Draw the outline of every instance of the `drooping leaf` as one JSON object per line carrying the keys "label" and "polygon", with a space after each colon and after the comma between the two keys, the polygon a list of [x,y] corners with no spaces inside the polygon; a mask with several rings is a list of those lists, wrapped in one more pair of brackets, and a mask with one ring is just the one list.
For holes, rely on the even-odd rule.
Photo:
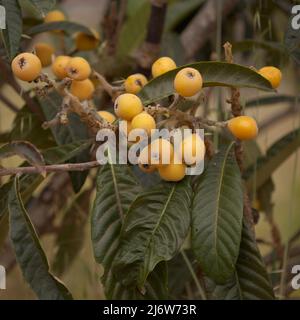
{"label": "drooping leaf", "polygon": [[0,147],[0,159],[3,158],[11,157],[12,156],[17,155],[24,159],[34,166],[39,167],[46,164],[43,157],[40,151],[31,143],[27,141],[13,141],[11,142],[6,144]]}
{"label": "drooping leaf", "polygon": [[286,103],[294,103],[297,97],[288,95],[282,94],[284,95],[276,94],[276,95],[272,95],[268,96],[260,97],[255,98],[248,101],[247,101],[245,106],[248,108],[258,107],[265,106],[276,106],[277,104]]}
{"label": "drooping leaf", "polygon": [[113,274],[120,280],[122,284],[137,287],[142,291],[148,276],[159,262],[171,260],[178,252],[187,235],[190,225],[190,209],[192,189],[188,178],[179,183],[164,183],[150,190],[140,194],[130,207],[125,219],[122,229],[120,248],[113,264]]}
{"label": "drooping leaf", "polygon": [[[68,125],[60,125],[52,127],[51,128],[52,133],[58,145],[63,145],[78,141],[79,140],[84,140],[89,138],[88,130],[86,126],[80,119],[76,114],[69,114],[69,121]],[[46,119],[48,121],[54,118],[61,106],[62,100],[61,96],[57,92],[52,92],[45,97],[40,99],[40,103]],[[70,175],[72,180],[72,184],[75,192],[78,192],[80,190],[84,183],[88,174],[88,170],[83,172],[71,172]],[[84,150],[73,159],[70,160],[71,162],[80,163],[86,162],[90,160],[90,155],[88,149]]]}
{"label": "drooping leaf", "polygon": [[30,2],[41,14],[43,16],[48,12],[54,8],[56,4],[56,0],[30,0]]}
{"label": "drooping leaf", "polygon": [[245,171],[244,176],[247,182],[247,187],[251,187],[253,184],[254,178],[257,189],[258,189],[265,183],[266,183],[276,169],[293,153],[300,147],[300,129],[298,129],[292,132],[291,132],[283,137],[272,145],[268,150],[265,156],[260,157],[257,162],[256,168],[253,166],[249,168]]}
{"label": "drooping leaf", "polygon": [[107,164],[100,169],[97,178],[97,189],[96,198],[93,206],[91,222],[91,232],[94,254],[96,261],[104,266],[105,272],[102,280],[105,286],[106,294],[108,298],[114,298],[116,288],[116,283],[111,272],[111,264],[116,254],[119,244],[119,238],[123,219],[131,203],[136,197],[140,190],[139,186],[129,167],[125,165],[113,165]]}
{"label": "drooping leaf", "polygon": [[40,299],[59,300],[72,299],[72,296],[65,286],[49,272],[49,266],[44,252],[41,246],[37,235],[22,202],[19,190],[19,180],[16,176],[13,187],[10,192],[9,197],[10,231],[10,237],[13,245],[17,260],[22,271],[24,277],[38,297]]}
{"label": "drooping leaf", "polygon": [[6,29],[2,30],[4,43],[7,55],[10,61],[15,57],[19,50],[22,33],[22,14],[20,6],[18,0],[0,0],[0,4],[5,7],[6,15]]}
{"label": "drooping leaf", "polygon": [[26,34],[30,36],[33,36],[40,33],[58,30],[61,30],[69,34],[73,34],[79,32],[83,32],[89,35],[93,35],[91,30],[89,28],[82,25],[78,23],[67,21],[62,21],[58,22],[52,22],[40,24],[33,27],[27,30]]}
{"label": "drooping leaf", "polygon": [[173,81],[178,71],[186,67],[191,67],[197,69],[202,74],[204,87],[218,86],[237,87],[241,88],[246,87],[259,89],[265,91],[272,91],[270,83],[258,73],[249,68],[240,65],[223,62],[199,62],[180,67],[164,74],[152,80],[140,91],[139,95],[145,105],[149,104],[167,97],[174,93]]}
{"label": "drooping leaf", "polygon": [[224,146],[221,150],[210,162],[203,178],[197,188],[193,202],[192,213],[192,245],[194,253],[201,266],[203,273],[218,282],[225,282],[232,276],[238,256],[241,237],[243,210],[243,188],[239,168],[235,159],[233,151],[234,143],[228,146]]}
{"label": "drooping leaf", "polygon": [[80,251],[84,244],[85,232],[85,225],[89,216],[90,197],[91,193],[90,190],[86,190],[76,198],[67,209],[62,220],[60,230],[56,238],[55,243],[57,250],[53,264],[53,271],[59,276],[63,274],[65,270],[69,268],[76,257]]}
{"label": "drooping leaf", "polygon": [[128,17],[128,20],[124,24],[121,30],[119,38],[117,45],[117,57],[125,57],[129,55],[141,44],[144,39],[146,35],[146,29],[147,23],[149,19],[150,13],[150,5],[149,1],[139,0],[142,2],[132,15]]}
{"label": "drooping leaf", "polygon": [[231,300],[270,300],[274,299],[274,294],[272,286],[263,261],[257,246],[253,232],[247,223],[244,220],[243,227],[242,238],[240,251],[236,266],[235,272],[231,279],[225,284],[218,284],[210,279],[206,279],[210,299]]}
{"label": "drooping leaf", "polygon": [[178,1],[169,5],[168,7],[165,25],[165,31],[169,31],[173,29],[191,14],[197,10],[205,1],[206,0],[187,0],[183,1]]}

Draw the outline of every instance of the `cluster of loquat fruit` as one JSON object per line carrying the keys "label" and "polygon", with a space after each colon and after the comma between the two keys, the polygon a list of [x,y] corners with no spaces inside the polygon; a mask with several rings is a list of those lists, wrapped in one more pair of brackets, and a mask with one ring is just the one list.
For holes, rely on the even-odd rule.
{"label": "cluster of loquat fruit", "polygon": [[[14,75],[21,80],[29,82],[36,80],[41,73],[43,67],[51,65],[52,72],[59,81],[68,78],[72,80],[69,91],[81,101],[92,99],[95,89],[94,83],[90,78],[92,70],[88,61],[82,57],[60,56],[54,57],[54,48],[47,44],[41,43],[35,46],[35,54],[26,52],[20,54],[14,58],[11,65]],[[195,132],[183,140],[177,148],[167,139],[159,138],[146,146],[140,153],[138,162],[140,168],[143,172],[150,173],[157,170],[162,179],[168,181],[180,181],[185,177],[186,167],[192,166],[205,158],[205,143]],[[116,98],[114,105],[115,115],[106,111],[98,111],[99,116],[109,123],[114,123],[118,118],[127,122],[127,135],[134,129],[142,129],[151,137],[151,130],[156,129],[156,120],[144,107],[141,100],[137,95],[148,82],[147,78],[142,74],[137,73],[129,76],[124,82],[124,92]],[[201,91],[203,84],[202,76],[198,70],[190,67],[184,67],[177,72],[174,81],[174,91],[183,98],[192,97]],[[227,128],[236,139],[243,140],[253,139],[257,136],[258,130],[256,122],[251,116],[238,116],[227,121]],[[176,64],[170,57],[161,57],[152,64],[152,75],[154,79],[165,73],[177,68]],[[76,36],[76,46],[78,50],[92,50],[99,44],[99,35],[95,32],[93,37],[80,32]],[[279,69],[268,66],[257,71],[269,81],[274,89],[278,87],[281,81],[281,73]],[[45,22],[52,22],[66,20],[62,12],[56,10],[49,13],[45,18]],[[169,159],[165,162],[164,154],[168,154]],[[191,156],[186,159],[185,154],[189,154]]]}

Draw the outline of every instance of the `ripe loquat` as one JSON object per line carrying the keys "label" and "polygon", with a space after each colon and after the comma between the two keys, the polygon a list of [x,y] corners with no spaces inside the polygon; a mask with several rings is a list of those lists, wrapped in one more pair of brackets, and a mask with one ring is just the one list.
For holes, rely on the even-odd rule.
{"label": "ripe loquat", "polygon": [[94,85],[90,79],[86,79],[81,81],[73,80],[70,87],[70,93],[75,96],[81,101],[90,99],[92,96],[95,90],[95,89]]}
{"label": "ripe loquat", "polygon": [[83,80],[87,79],[90,75],[91,73],[91,69],[90,65],[87,60],[81,57],[75,57],[70,59],[66,67],[66,70],[69,77],[75,80]]}
{"label": "ripe loquat", "polygon": [[31,53],[26,53],[26,52],[18,55],[14,58],[11,64],[11,67],[14,74],[18,79],[25,81],[30,81],[28,82],[35,80],[39,75],[41,71],[42,67],[42,65],[40,59],[35,55]]}
{"label": "ripe loquat", "polygon": [[154,118],[149,114],[145,112],[142,112],[137,115],[132,119],[131,124],[132,130],[135,129],[141,129],[145,130],[149,137],[151,134],[151,130],[156,129],[156,123]]}
{"label": "ripe loquat", "polygon": [[63,12],[59,10],[55,10],[48,12],[49,13],[45,16],[44,21],[45,23],[56,22],[62,21],[66,20],[66,18]]}
{"label": "ripe loquat", "polygon": [[161,57],[153,63],[152,68],[152,74],[154,78],[159,76],[163,74],[176,68],[177,67],[176,64],[171,58],[167,57]]}
{"label": "ripe loquat", "polygon": [[36,55],[40,59],[42,66],[42,67],[46,67],[52,64],[52,56],[54,53],[54,47],[49,44],[45,43],[36,43],[34,47]]}
{"label": "ripe loquat", "polygon": [[72,57],[66,56],[57,56],[53,62],[51,67],[52,69],[52,71],[57,78],[61,80],[62,79],[66,78],[68,76],[66,68],[71,58]]}
{"label": "ripe loquat", "polygon": [[137,94],[147,83],[148,81],[146,77],[142,74],[137,73],[137,74],[130,75],[125,81],[124,83],[125,89],[127,93]]}
{"label": "ripe loquat", "polygon": [[144,172],[145,173],[152,173],[156,170],[155,166],[147,164],[139,164],[139,166],[140,170]]}
{"label": "ripe loquat", "polygon": [[113,114],[107,111],[101,110],[103,111],[98,111],[99,116],[108,122],[111,123],[115,122],[116,118]]}
{"label": "ripe loquat", "polygon": [[281,72],[278,68],[271,66],[267,66],[262,68],[258,71],[260,75],[261,75],[269,81],[274,89],[278,88],[281,82],[282,77],[282,73]]}
{"label": "ripe loquat", "polygon": [[98,32],[95,30],[91,30],[92,34],[89,34],[82,32],[77,33],[75,37],[75,42],[77,50],[82,51],[87,51],[95,49],[99,44],[100,40],[100,36]]}
{"label": "ripe loquat", "polygon": [[132,119],[143,111],[143,106],[141,101],[140,98],[133,94],[127,93],[121,95],[116,99],[114,107],[115,112],[117,116],[125,120],[131,121]]}
{"label": "ripe loquat", "polygon": [[253,139],[257,136],[258,132],[258,129],[256,121],[251,117],[247,116],[240,116],[231,119],[227,122],[228,128],[233,135],[240,140],[249,140]]}
{"label": "ripe loquat", "polygon": [[203,80],[201,75],[199,71],[193,68],[184,68],[177,73],[175,78],[174,81],[174,85],[175,91],[179,94],[184,97],[189,97],[193,96],[199,92],[202,88],[203,84]]}
{"label": "ripe loquat", "polygon": [[179,148],[181,152],[183,161],[188,165],[193,165],[196,163],[198,163],[204,159],[205,155],[205,146],[204,142],[199,135],[194,133],[185,138],[181,143],[179,147]]}
{"label": "ripe loquat", "polygon": [[175,161],[176,157],[174,154],[174,158],[170,164],[158,167],[158,171],[161,178],[162,179],[166,181],[175,182],[181,181],[185,176],[186,169],[186,165],[182,163],[178,163]]}

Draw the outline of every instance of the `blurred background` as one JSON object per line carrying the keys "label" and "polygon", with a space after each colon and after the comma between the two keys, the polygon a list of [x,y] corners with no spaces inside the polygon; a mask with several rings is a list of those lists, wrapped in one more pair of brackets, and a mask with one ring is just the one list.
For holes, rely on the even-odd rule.
{"label": "blurred background", "polygon": [[[223,45],[226,41],[233,43],[234,62],[259,69],[267,64],[279,67],[283,74],[283,81],[276,94],[268,94],[254,90],[242,89],[242,101],[246,114],[254,116],[259,123],[260,133],[256,145],[246,146],[247,162],[254,164],[259,156],[264,154],[274,142],[300,126],[299,93],[300,58],[299,46],[288,51],[287,35],[290,27],[291,7],[300,1],[250,0],[171,0],[167,1],[133,0],[116,1],[100,0],[67,0],[58,2],[58,6],[70,20],[94,29],[100,33],[101,43],[97,50],[85,53],[91,61],[95,61],[95,68],[112,81],[121,81],[134,71],[139,71],[148,74],[151,63],[156,56],[171,56],[179,65],[194,61],[224,60]],[[42,242],[51,265],[74,294],[74,298],[87,299],[105,299],[99,280],[102,270],[94,261],[91,247],[88,210],[93,195],[93,173],[78,196],[73,194],[67,175],[61,174],[54,179],[52,175],[45,180],[28,203],[28,210],[35,219],[38,232],[42,237]],[[275,170],[269,182],[258,195],[254,192],[252,205],[261,214],[255,230],[261,251],[268,263],[275,240],[283,245],[300,230],[300,160],[298,152],[294,152]],[[1,143],[8,141],[6,133],[11,131],[16,121],[21,121],[24,127],[33,128],[36,124],[34,119],[21,118],[16,120],[16,111],[23,107],[25,100],[9,85],[0,76],[0,125]],[[8,271],[6,291],[0,291],[0,299],[31,299],[35,297],[23,279],[19,269],[16,265],[10,245],[6,242],[0,253],[0,264],[5,265]],[[229,95],[229,90],[223,89],[207,90],[208,100],[206,109],[207,117],[213,119],[218,116],[218,112],[229,113],[231,107],[225,102]],[[60,49],[61,41],[60,36],[44,33],[33,38],[29,49],[38,41],[48,42]],[[42,18],[28,4],[25,13],[26,24]],[[100,94],[96,103],[100,109],[111,108],[105,95]],[[159,19],[151,22],[151,6],[154,2],[159,5],[158,15]],[[16,158],[0,161],[1,166],[17,166],[21,161]],[[58,238],[56,230],[61,225],[61,221],[65,222],[67,232],[63,238]],[[157,30],[152,35],[148,32],[150,23],[157,23]],[[77,213],[71,222],[64,218],[71,212]],[[281,271],[273,268],[270,275],[275,277]],[[280,232],[280,239],[274,238],[274,229]],[[45,224],[46,217],[50,217],[51,227]],[[290,291],[291,297],[297,297],[297,292]],[[67,47],[73,39],[65,39]],[[300,264],[299,253],[294,260]],[[67,227],[73,224],[77,225],[76,229]],[[66,246],[68,254],[61,253]],[[298,244],[297,236],[293,246]],[[265,199],[271,206],[264,204]]]}

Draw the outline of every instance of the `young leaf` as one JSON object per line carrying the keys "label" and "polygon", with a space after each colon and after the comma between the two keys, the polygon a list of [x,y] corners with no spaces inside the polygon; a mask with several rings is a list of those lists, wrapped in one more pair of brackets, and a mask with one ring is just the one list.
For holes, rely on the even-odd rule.
{"label": "young leaf", "polygon": [[30,0],[31,3],[41,14],[43,16],[48,12],[54,8],[56,4],[56,0]]}
{"label": "young leaf", "polygon": [[200,263],[202,269],[205,274],[218,282],[225,283],[232,276],[238,256],[241,237],[243,210],[243,188],[239,169],[233,153],[233,143],[228,146],[223,147],[219,153],[211,160],[205,173],[203,178],[197,188],[192,207],[192,245],[195,256]]}
{"label": "young leaf", "polygon": [[244,220],[243,227],[240,251],[236,266],[235,272],[231,279],[225,284],[218,284],[210,279],[206,279],[206,283],[210,298],[212,299],[231,300],[270,300],[274,299],[274,293],[263,261],[258,249],[254,235],[254,234],[249,225]]}
{"label": "young leaf", "polygon": [[191,67],[197,69],[202,74],[204,87],[218,86],[237,87],[241,88],[243,87],[254,88],[266,91],[273,91],[269,82],[259,74],[251,69],[240,65],[222,62],[200,62],[180,67],[174,70],[168,72],[152,80],[140,91],[139,96],[145,105],[149,104],[167,97],[174,93],[174,88],[173,81],[178,71],[186,67]]}
{"label": "young leaf", "polygon": [[69,34],[73,34],[77,32],[83,32],[89,35],[93,35],[91,30],[89,28],[77,23],[68,21],[61,21],[57,22],[53,22],[40,24],[33,27],[27,30],[26,34],[29,36],[33,36],[40,33],[58,30],[60,30],[64,31]]}
{"label": "young leaf", "polygon": [[19,191],[19,179],[16,177],[12,188],[9,195],[10,230],[10,237],[13,244],[17,260],[22,271],[24,277],[38,297],[39,299],[60,300],[72,299],[72,296],[65,286],[49,272],[49,268],[46,256],[41,246],[37,235],[23,204]]}
{"label": "young leaf", "polygon": [[253,186],[254,178],[258,190],[264,183],[266,183],[276,169],[294,152],[300,147],[300,128],[283,137],[272,145],[268,150],[265,156],[258,159],[257,164],[255,169],[254,166],[247,169],[248,170],[244,173],[244,177],[247,182],[247,188]]}
{"label": "young leaf", "polygon": [[148,276],[159,262],[163,261],[167,261],[173,258],[179,250],[187,235],[190,225],[190,212],[191,196],[192,190],[188,179],[178,183],[163,183],[155,188],[140,194],[130,207],[125,219],[122,229],[120,248],[113,264],[113,273],[123,285],[136,286],[139,290],[143,290],[146,280]]}
{"label": "young leaf", "polygon": [[0,0],[0,4],[5,7],[6,13],[6,29],[2,30],[4,43],[7,54],[10,61],[15,57],[19,50],[22,33],[22,15],[20,6],[18,0]]}
{"label": "young leaf", "polygon": [[[92,212],[91,225],[91,234],[95,258],[98,263],[103,265],[105,270],[103,280],[107,295],[110,297],[108,281],[113,280],[110,268],[117,251],[119,244],[119,237],[123,219],[130,205],[140,191],[140,187],[128,166],[124,165],[115,165],[107,164],[100,169],[97,178],[97,192]],[[112,286],[115,286],[113,281]]]}

